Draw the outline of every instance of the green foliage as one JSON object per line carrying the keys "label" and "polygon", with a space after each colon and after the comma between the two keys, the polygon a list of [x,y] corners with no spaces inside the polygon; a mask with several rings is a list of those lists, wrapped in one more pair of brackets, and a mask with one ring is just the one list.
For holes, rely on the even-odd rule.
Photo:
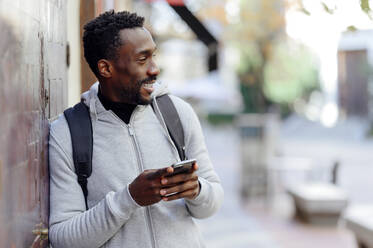
{"label": "green foliage", "polygon": [[269,105],[269,103],[268,99],[265,99],[263,93],[262,87],[262,83],[248,84],[241,80],[240,89],[242,95],[244,106],[243,112],[246,113],[262,113],[266,112]]}
{"label": "green foliage", "polygon": [[264,72],[265,77],[264,80],[264,92],[268,99],[276,103],[291,103],[301,97],[307,97],[312,90],[319,88],[318,69],[315,64],[315,60],[311,53],[305,47],[290,41],[278,43],[274,49],[272,58],[267,65]]}
{"label": "green foliage", "polygon": [[347,27],[347,31],[352,32],[358,31],[357,30],[357,28],[355,26],[351,25]]}
{"label": "green foliage", "polygon": [[330,14],[334,14],[334,12],[336,8],[333,8],[333,9],[329,7],[326,3],[322,2],[321,3],[322,5],[324,10],[328,13]]}
{"label": "green foliage", "polygon": [[263,93],[264,75],[263,77],[264,68],[268,61],[260,52],[261,48],[261,44],[258,42],[248,42],[246,47],[240,47],[241,55],[240,63],[238,67],[238,73],[240,80],[240,90],[242,95],[244,106],[244,113],[261,113],[266,112],[268,106],[267,105],[268,102]]}
{"label": "green foliage", "polygon": [[360,6],[363,11],[370,16],[371,16],[370,13],[371,15],[371,10],[369,2],[369,0],[360,0]]}
{"label": "green foliage", "polygon": [[207,117],[208,122],[213,125],[219,125],[232,124],[235,118],[235,115],[233,114],[214,113],[209,113]]}
{"label": "green foliage", "polygon": [[[360,0],[359,4],[361,9],[369,18],[373,20],[372,11],[371,7],[370,6],[370,0]],[[326,12],[332,15],[337,11],[337,5],[339,0],[334,0],[334,1],[336,5],[332,8],[324,2],[322,1],[320,2],[322,6],[325,11]],[[298,4],[300,5],[299,10],[301,12],[309,16],[312,14],[312,13],[305,8],[304,7],[302,1],[303,0],[299,0]]]}
{"label": "green foliage", "polygon": [[[233,28],[233,40],[240,52],[240,63],[237,69],[240,80],[240,88],[243,99],[245,113],[262,113],[267,112],[270,106],[274,103],[282,104],[281,109],[288,113],[290,110],[289,103],[302,96],[308,91],[317,87],[317,70],[309,60],[304,50],[294,47],[286,46],[286,44],[278,45],[280,41],[285,39],[285,24],[284,15],[285,5],[283,1],[273,0],[258,0],[246,1],[242,0],[240,6],[240,23],[235,24]],[[324,8],[331,12],[334,10],[325,5]],[[304,8],[304,13],[308,13]]]}
{"label": "green foliage", "polygon": [[311,16],[311,14],[308,10],[303,7],[299,8],[299,11],[309,16]]}
{"label": "green foliage", "polygon": [[240,53],[240,62],[238,66],[237,71],[239,75],[244,75],[250,73],[254,70],[254,68],[260,67],[263,63],[263,59],[260,53],[259,54],[260,49],[257,43],[248,41],[249,42],[241,43],[236,43],[236,47],[239,49]]}
{"label": "green foliage", "polygon": [[[285,1],[271,0],[240,0],[240,7],[239,22],[233,25],[231,35],[233,43],[236,45],[240,52],[240,63],[238,67],[238,73],[240,80],[240,89],[242,94],[244,105],[244,112],[249,113],[257,113],[266,112],[270,106],[274,103],[278,105],[283,113],[287,113],[291,110],[290,106],[293,101],[299,98],[307,98],[312,91],[319,88],[318,69],[314,62],[313,57],[305,48],[299,45],[280,41],[285,39],[285,21],[284,17],[285,9]],[[330,1],[322,0],[318,0],[324,10],[331,15],[336,14],[339,0]],[[372,12],[369,4],[369,0],[360,0],[360,8],[370,17]],[[302,0],[296,1],[300,11],[307,15],[313,14],[304,8]],[[357,29],[353,26],[349,26],[347,30],[352,31]]]}

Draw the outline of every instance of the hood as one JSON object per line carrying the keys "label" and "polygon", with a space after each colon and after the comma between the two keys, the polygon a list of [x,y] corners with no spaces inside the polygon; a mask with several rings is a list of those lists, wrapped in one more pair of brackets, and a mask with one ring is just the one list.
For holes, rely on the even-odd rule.
{"label": "hood", "polygon": [[[84,92],[81,96],[81,100],[90,108],[91,112],[98,113],[105,111],[104,107],[102,105],[99,101],[97,96],[99,83],[97,80],[91,87],[88,91]],[[151,95],[152,99],[159,96],[170,93],[169,92],[169,91],[166,83],[160,81],[156,81],[154,84],[154,90],[152,94]]]}

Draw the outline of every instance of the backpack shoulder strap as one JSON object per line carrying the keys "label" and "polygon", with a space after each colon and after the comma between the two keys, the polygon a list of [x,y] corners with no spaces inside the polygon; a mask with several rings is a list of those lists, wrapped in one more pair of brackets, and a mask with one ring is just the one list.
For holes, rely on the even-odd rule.
{"label": "backpack shoulder strap", "polygon": [[[166,125],[169,133],[178,151],[179,156],[182,161],[186,159],[185,150],[184,131],[177,111],[174,104],[170,98],[168,94],[166,94],[161,96],[157,97],[157,103]],[[152,106],[154,110],[154,107],[152,102]]]}
{"label": "backpack shoulder strap", "polygon": [[64,113],[66,120],[67,120],[70,131],[72,143],[73,157],[74,164],[79,183],[82,189],[85,199],[86,208],[88,209],[87,198],[88,194],[87,183],[87,178],[91,175],[92,171],[92,161],[93,139],[92,127],[90,115],[88,107],[82,102],[80,102],[73,107],[65,110]]}

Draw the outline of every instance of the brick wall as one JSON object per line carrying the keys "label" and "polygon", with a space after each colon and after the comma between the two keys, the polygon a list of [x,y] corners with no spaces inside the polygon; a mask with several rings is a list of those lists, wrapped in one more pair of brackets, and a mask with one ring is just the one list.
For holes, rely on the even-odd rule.
{"label": "brick wall", "polygon": [[[0,0],[0,32],[2,37],[0,43],[0,167],[0,247],[31,247],[35,237],[32,232],[40,222],[44,228],[48,226],[48,190],[47,147],[48,119],[53,118],[65,108],[67,100],[66,91],[66,2],[61,0],[46,0],[32,1],[10,0]],[[43,246],[35,243],[33,247],[45,247],[45,241]]]}

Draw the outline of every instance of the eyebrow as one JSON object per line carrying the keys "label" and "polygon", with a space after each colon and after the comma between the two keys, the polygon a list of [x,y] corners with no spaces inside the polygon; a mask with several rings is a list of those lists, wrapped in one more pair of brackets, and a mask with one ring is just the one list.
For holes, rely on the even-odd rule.
{"label": "eyebrow", "polygon": [[137,53],[137,55],[143,55],[150,54],[154,53],[157,49],[157,47],[154,47],[154,49],[150,49],[142,50]]}

